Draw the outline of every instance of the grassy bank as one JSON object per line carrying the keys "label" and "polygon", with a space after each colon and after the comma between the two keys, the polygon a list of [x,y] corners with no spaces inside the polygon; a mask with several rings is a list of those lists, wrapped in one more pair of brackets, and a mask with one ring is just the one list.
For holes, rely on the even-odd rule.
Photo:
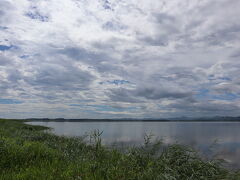
{"label": "grassy bank", "polygon": [[211,160],[211,161],[202,160],[197,153],[186,147],[179,145],[164,146],[160,143],[151,144],[146,138],[146,144],[142,147],[129,149],[124,153],[120,152],[119,150],[102,146],[98,131],[93,132],[91,142],[87,143],[82,138],[70,138],[58,136],[42,131],[47,128],[40,126],[33,126],[24,124],[23,121],[15,120],[0,120],[0,180],[33,180],[37,179],[42,180],[53,180],[94,179],[98,180],[105,179],[121,180],[130,179],[138,179],[181,180],[189,179],[194,180],[205,180],[210,179],[215,180],[224,179],[228,180],[235,179],[240,179],[240,173],[224,169],[218,161]]}

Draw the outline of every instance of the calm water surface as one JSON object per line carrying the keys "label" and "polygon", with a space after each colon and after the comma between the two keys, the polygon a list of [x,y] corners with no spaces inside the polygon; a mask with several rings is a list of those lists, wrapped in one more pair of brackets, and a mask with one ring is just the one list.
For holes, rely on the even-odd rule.
{"label": "calm water surface", "polygon": [[206,155],[213,155],[219,158],[226,160],[231,167],[236,168],[240,168],[240,122],[31,122],[28,124],[41,125],[53,128],[52,132],[58,135],[75,136],[83,136],[95,130],[103,131],[102,137],[104,144],[120,143],[130,145],[139,145],[143,143],[145,134],[153,134],[155,138],[162,139],[166,143],[173,143],[180,142],[178,143],[189,145],[199,150]]}

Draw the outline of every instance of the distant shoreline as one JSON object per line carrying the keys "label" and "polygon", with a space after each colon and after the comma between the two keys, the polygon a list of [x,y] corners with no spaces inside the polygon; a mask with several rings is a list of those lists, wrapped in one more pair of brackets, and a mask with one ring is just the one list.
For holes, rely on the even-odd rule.
{"label": "distant shoreline", "polygon": [[38,118],[25,119],[26,121],[30,121],[35,122],[33,121],[39,122],[37,121],[46,122],[240,122],[240,117],[232,118],[226,118],[208,119],[52,119],[42,118],[44,119]]}
{"label": "distant shoreline", "polygon": [[[17,120],[28,122],[40,122],[38,121],[45,122],[240,122],[240,117],[232,117],[228,116],[230,117],[222,117],[196,118],[191,118],[185,117],[181,118],[157,119],[150,119],[152,118],[146,119],[148,118],[142,119],[125,118],[121,119],[90,119],[84,118],[74,119],[56,118],[35,118],[19,119]],[[10,120],[12,119],[1,118],[0,119],[5,120]]]}

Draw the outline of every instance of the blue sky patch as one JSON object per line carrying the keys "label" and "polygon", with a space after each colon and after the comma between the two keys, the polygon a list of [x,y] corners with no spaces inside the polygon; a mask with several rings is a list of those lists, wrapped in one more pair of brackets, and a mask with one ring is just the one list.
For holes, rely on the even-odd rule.
{"label": "blue sky patch", "polygon": [[49,18],[46,16],[44,16],[37,12],[30,12],[26,13],[26,15],[27,16],[32,19],[38,20],[42,22],[47,22]]}
{"label": "blue sky patch", "polygon": [[16,99],[15,99],[0,99],[0,104],[21,104],[24,102]]}
{"label": "blue sky patch", "polygon": [[114,107],[106,105],[89,105],[75,104],[71,104],[68,106],[72,106],[75,107],[73,106],[85,108],[91,107],[94,108],[95,111],[106,111],[121,112],[127,110],[129,111],[138,109],[135,107]]}
{"label": "blue sky patch", "polygon": [[208,96],[209,90],[207,89],[202,88],[204,89],[199,89],[197,92],[197,94],[195,94],[195,97],[199,98],[203,98],[207,96]]}
{"label": "blue sky patch", "polygon": [[221,100],[229,100],[231,101],[236,99],[237,98],[239,97],[235,94],[231,93],[218,94],[214,94],[210,93],[211,92],[207,89],[201,89],[199,90],[198,91],[196,95],[195,93],[195,97],[199,99],[206,99]]}
{"label": "blue sky patch", "polygon": [[232,79],[228,77],[221,77],[218,79],[226,81],[231,81]]}
{"label": "blue sky patch", "polygon": [[31,56],[27,55],[23,55],[21,56],[20,57],[20,58],[25,59]]}
{"label": "blue sky patch", "polygon": [[10,49],[14,46],[10,45],[12,46],[0,45],[0,51],[5,51]]}
{"label": "blue sky patch", "polygon": [[224,94],[218,95],[214,95],[213,98],[219,100],[230,100],[231,101],[236,99],[239,97],[235,94],[231,93],[226,93]]}
{"label": "blue sky patch", "polygon": [[108,10],[112,10],[112,9],[108,0],[103,0],[103,5],[104,9]]}
{"label": "blue sky patch", "polygon": [[101,84],[111,84],[118,85],[129,84],[130,82],[126,80],[109,80],[107,81],[98,83]]}
{"label": "blue sky patch", "polygon": [[127,29],[127,26],[125,26],[121,24],[117,23],[119,22],[113,21],[110,21],[106,22],[104,25],[103,23],[103,27],[102,25],[103,29],[113,31],[115,31]]}
{"label": "blue sky patch", "polygon": [[233,80],[232,79],[228,77],[223,77],[225,76],[221,77],[214,77],[214,75],[209,75],[208,80],[212,81],[217,80],[229,81]]}
{"label": "blue sky patch", "polygon": [[4,30],[8,29],[8,28],[4,26],[0,26],[0,30]]}

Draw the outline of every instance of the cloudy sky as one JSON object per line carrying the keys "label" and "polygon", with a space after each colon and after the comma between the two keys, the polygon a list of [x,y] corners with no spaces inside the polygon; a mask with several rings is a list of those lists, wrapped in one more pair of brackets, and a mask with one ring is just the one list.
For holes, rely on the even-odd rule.
{"label": "cloudy sky", "polygon": [[240,0],[60,0],[0,0],[0,117],[11,118],[45,117],[54,118],[58,117],[69,118],[148,118],[159,118],[185,116],[194,117],[204,116],[227,115],[236,116],[240,114]]}

